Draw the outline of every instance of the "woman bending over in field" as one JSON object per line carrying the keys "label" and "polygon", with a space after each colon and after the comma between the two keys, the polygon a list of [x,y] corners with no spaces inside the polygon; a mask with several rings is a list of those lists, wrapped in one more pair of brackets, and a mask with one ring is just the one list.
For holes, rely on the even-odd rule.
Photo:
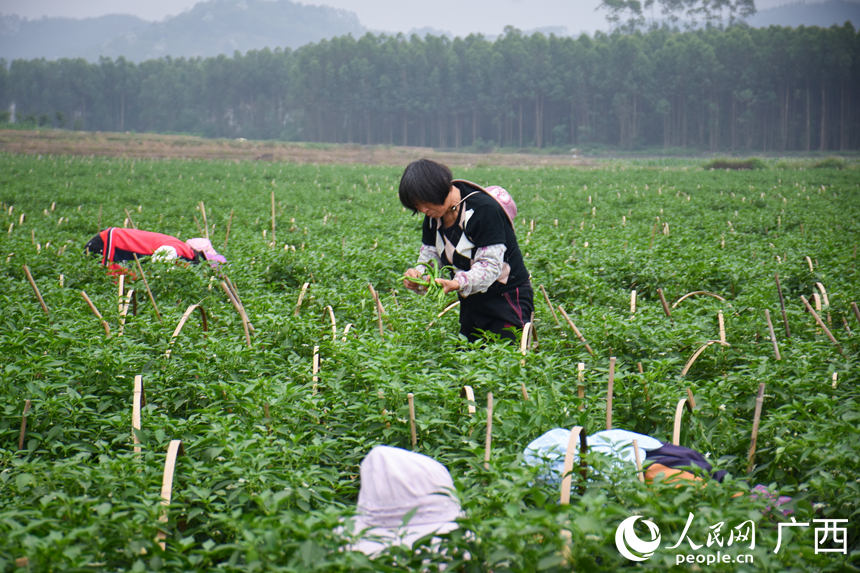
{"label": "woman bending over in field", "polygon": [[436,278],[445,293],[456,291],[460,300],[460,333],[470,341],[478,340],[484,330],[507,339],[517,340],[515,329],[521,329],[531,318],[533,311],[533,292],[513,228],[512,218],[497,200],[478,185],[464,180],[454,180],[449,167],[427,159],[411,162],[406,168],[399,183],[399,197],[402,204],[415,213],[424,213],[422,241],[416,266],[405,271],[404,286],[419,293],[424,289],[408,278],[424,278],[428,265],[450,266],[454,269],[452,278]]}

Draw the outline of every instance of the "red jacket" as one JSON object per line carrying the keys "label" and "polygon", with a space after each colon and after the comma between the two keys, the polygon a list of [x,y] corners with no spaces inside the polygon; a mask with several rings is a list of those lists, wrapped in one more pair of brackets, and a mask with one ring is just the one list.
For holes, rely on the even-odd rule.
{"label": "red jacket", "polygon": [[190,261],[196,261],[196,252],[183,241],[175,237],[159,233],[127,228],[109,227],[99,233],[87,243],[86,248],[91,252],[103,254],[101,262],[104,266],[109,266],[113,262],[133,260],[135,253],[139,256],[150,256],[161,246],[170,246],[175,249],[178,257]]}

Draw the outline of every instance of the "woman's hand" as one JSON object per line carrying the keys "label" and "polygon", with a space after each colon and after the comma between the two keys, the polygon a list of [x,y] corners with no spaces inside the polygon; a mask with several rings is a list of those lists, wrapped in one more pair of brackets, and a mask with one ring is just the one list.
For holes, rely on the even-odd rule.
{"label": "woman's hand", "polygon": [[441,286],[446,294],[460,290],[460,285],[457,280],[441,278],[437,278],[436,283]]}
{"label": "woman's hand", "polygon": [[422,277],[418,269],[414,268],[410,268],[404,272],[404,277],[410,277],[403,279],[403,283],[406,288],[415,292],[422,293],[426,291],[427,287],[412,281],[408,279],[411,278],[429,280],[429,276]]}

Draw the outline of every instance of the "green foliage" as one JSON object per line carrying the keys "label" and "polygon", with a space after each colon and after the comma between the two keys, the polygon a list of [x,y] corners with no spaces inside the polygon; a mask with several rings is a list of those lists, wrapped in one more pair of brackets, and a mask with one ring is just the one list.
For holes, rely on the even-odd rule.
{"label": "green foliage", "polygon": [[[860,299],[856,259],[860,198],[855,168],[703,170],[697,160],[611,162],[590,169],[475,167],[457,174],[479,182],[503,182],[518,200],[518,238],[535,287],[537,347],[523,356],[516,344],[467,344],[458,337],[455,312],[438,317],[438,305],[392,281],[415,262],[421,223],[399,207],[395,191],[400,168],[240,162],[164,161],[2,155],[0,159],[0,340],[5,360],[0,369],[0,568],[7,570],[24,557],[32,570],[402,571],[447,566],[449,570],[547,571],[578,570],[616,570],[629,564],[614,547],[615,527],[637,514],[654,519],[664,538],[658,553],[637,567],[660,572],[675,566],[671,546],[693,513],[690,538],[704,544],[711,525],[724,521],[723,533],[749,519],[756,525],[755,571],[841,571],[855,568],[858,545],[858,338],[851,303]],[[355,509],[360,461],[375,443],[411,448],[407,393],[415,396],[418,449],[449,467],[465,512],[459,530],[446,535],[447,553],[392,551],[374,561],[346,550],[336,527]],[[705,485],[644,484],[597,454],[588,454],[588,481],[575,476],[571,505],[560,506],[558,487],[544,485],[522,460],[524,446],[550,428],[583,425],[589,434],[604,427],[610,357],[615,357],[613,425],[670,440],[676,402],[692,390],[697,408],[684,414],[680,442],[704,453],[729,478]],[[246,347],[242,322],[209,266],[143,265],[162,319],[157,317],[140,281],[129,284],[137,291],[137,314],[129,311],[120,337],[117,286],[82,246],[101,227],[122,224],[129,211],[138,226],[186,238],[200,235],[198,203],[205,202],[210,237],[229,262],[221,270],[232,280],[254,329]],[[757,483],[790,497],[796,520],[847,519],[849,555],[816,553],[813,528],[784,531],[782,551],[773,553],[781,515],[747,492]],[[182,439],[166,523],[158,522],[165,452],[171,439]],[[136,455],[131,434],[132,384],[142,374],[146,398]],[[758,384],[766,388],[753,470],[746,468]],[[841,353],[805,310],[799,296],[812,300],[826,292],[819,315],[840,344]],[[487,393],[495,395],[490,467],[483,465]],[[171,344],[175,328],[190,303],[206,308],[208,330],[195,312]],[[695,351],[719,336],[721,312],[728,346],[710,344],[681,376]],[[595,352],[591,355],[557,312],[562,306]],[[111,327],[109,339],[79,292],[85,291]],[[44,314],[22,269],[29,267],[50,311]],[[470,416],[460,392],[465,383],[474,388],[478,411]],[[382,337],[368,283],[375,285],[384,307]],[[773,320],[782,360],[775,360],[764,309]],[[276,192],[277,237],[272,244],[270,196]],[[24,400],[31,400],[22,448],[18,448]],[[785,300],[786,335],[774,278],[778,272]],[[576,393],[581,361],[585,399]],[[635,313],[629,310],[632,289],[637,290]],[[316,346],[321,369],[311,370]],[[165,531],[166,550],[155,541]],[[300,306],[300,287],[310,283]]]}

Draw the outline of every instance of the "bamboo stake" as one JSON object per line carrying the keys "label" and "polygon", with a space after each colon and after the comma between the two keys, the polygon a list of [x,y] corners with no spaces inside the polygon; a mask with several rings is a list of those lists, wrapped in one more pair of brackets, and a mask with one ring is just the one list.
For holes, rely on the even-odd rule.
{"label": "bamboo stake", "polygon": [[559,320],[554,307],[549,298],[545,289],[542,283],[539,287],[550,310],[557,326],[561,325],[560,324]]}
{"label": "bamboo stake", "polygon": [[414,394],[411,392],[407,394],[409,414],[411,443],[412,450],[415,450],[417,446],[417,437],[416,422],[414,402]]}
{"label": "bamboo stake", "polygon": [[443,316],[448,312],[459,305],[461,301],[457,300],[448,305],[441,311],[437,315],[435,319],[428,324],[427,329],[431,328],[436,321]]}
{"label": "bamboo stake", "polygon": [[[165,524],[168,522],[167,511],[172,499],[172,492],[176,461],[178,455],[183,453],[182,441],[174,439],[170,441],[168,448],[163,475],[161,491],[161,503],[162,507],[158,522]],[[166,533],[160,528],[156,536],[156,540],[164,551],[166,548]]]}
{"label": "bamboo stake", "polygon": [[134,307],[136,310],[137,304],[136,297],[134,289],[129,289],[129,291],[122,297],[120,306],[119,321],[119,327],[117,336],[121,336],[124,330],[124,326],[129,307],[132,303],[132,299],[134,302]]}
{"label": "bamboo stake", "polygon": [[587,439],[582,426],[576,426],[571,429],[563,465],[562,478],[560,490],[560,505],[569,505],[570,499],[574,455],[577,443],[579,441],[580,451],[580,469],[583,480],[580,486],[580,493],[584,492],[584,487],[587,476],[585,460],[585,454],[587,450]]}
{"label": "bamboo stake", "polygon": [[136,265],[136,267],[142,278],[149,298],[152,304],[159,322],[163,322],[158,308],[151,290],[149,286],[148,281],[136,253],[133,253],[134,258]]}
{"label": "bamboo stake", "polygon": [[659,296],[663,310],[666,316],[671,319],[671,312],[669,308],[663,292],[661,288],[657,288],[657,292]]}
{"label": "bamboo stake", "polygon": [[778,271],[775,275],[775,279],[780,305],[781,313],[787,338],[791,337],[790,331],[785,308],[785,303],[783,294],[780,283]]}
{"label": "bamboo stake", "polygon": [[106,337],[110,337],[110,328],[106,320],[104,320],[101,314],[95,306],[88,296],[85,291],[81,291],[81,294],[89,306],[91,310],[100,321],[105,331]]}
{"label": "bamboo stake", "polygon": [[852,302],[851,305],[854,315],[859,324],[860,322],[860,309],[858,309],[858,306],[856,302]]}
{"label": "bamboo stake", "polygon": [[24,447],[24,441],[26,433],[27,421],[28,414],[31,407],[31,400],[26,398],[23,410],[19,436],[18,449],[23,451]]}
{"label": "bamboo stake", "polygon": [[579,362],[577,367],[578,369],[578,385],[577,389],[578,393],[578,397],[580,401],[579,408],[580,411],[584,410],[585,404],[585,397],[584,374],[585,365],[583,362]]}
{"label": "bamboo stake", "polygon": [[36,283],[33,278],[31,273],[27,265],[23,265],[23,269],[30,284],[43,310],[46,315],[50,316],[48,308],[40,292]]}
{"label": "bamboo stake", "polygon": [[569,325],[575,333],[579,339],[584,345],[587,350],[593,357],[594,353],[582,334],[567,314],[563,308],[559,304],[558,309]]}
{"label": "bamboo stake", "polygon": [[[233,282],[225,273],[223,276],[226,283],[230,291],[247,318],[247,313],[243,303]],[[250,333],[255,333],[255,328],[248,318],[248,326]]]}
{"label": "bamboo stake", "polygon": [[173,345],[176,339],[190,316],[195,309],[199,309],[201,316],[202,324],[204,332],[208,331],[208,322],[205,310],[203,307],[198,304],[190,304],[183,314],[173,333],[169,342],[168,348],[165,353],[165,358],[170,358]]}
{"label": "bamboo stake", "polygon": [[726,336],[725,322],[722,310],[718,312],[719,339],[721,345],[725,346],[727,345]]}
{"label": "bamboo stake", "polygon": [[224,240],[223,244],[223,248],[226,249],[230,232],[231,227],[234,213],[232,209],[231,210],[230,215],[229,217]]}
{"label": "bamboo stake", "polygon": [[781,357],[773,325],[771,319],[770,314],[768,309],[765,309],[765,315],[768,327],[770,339],[771,339],[773,347],[776,360],[780,362]]}
{"label": "bamboo stake", "polygon": [[332,332],[332,341],[335,341],[337,336],[337,330],[335,316],[331,305],[327,305],[326,308],[331,322]]}
{"label": "bamboo stake", "polygon": [[134,222],[127,208],[124,208],[127,218],[129,223],[133,229],[137,229],[137,227]]}
{"label": "bamboo stake", "polygon": [[299,314],[302,303],[309,286],[309,282],[305,282],[302,287],[299,295],[294,309],[293,316],[298,316]]}
{"label": "bamboo stake", "polygon": [[487,394],[487,422],[485,443],[484,466],[485,470],[489,470],[489,463],[491,452],[492,430],[493,406],[493,394],[491,392]]}
{"label": "bamboo stake", "polygon": [[317,392],[317,386],[319,378],[318,375],[320,369],[320,365],[319,346],[315,345],[313,349],[312,372],[312,393],[314,396]]}
{"label": "bamboo stake", "polygon": [[676,308],[681,302],[689,297],[697,295],[704,295],[712,297],[724,302],[727,300],[723,297],[714,293],[706,291],[694,291],[684,295],[677,300],[673,304],[671,308]]}
{"label": "bamboo stake", "polygon": [[125,274],[119,274],[117,283],[118,287],[117,301],[118,309],[118,314],[121,314],[123,305],[123,298],[125,290],[124,284],[125,284]]}
{"label": "bamboo stake", "polygon": [[633,439],[632,442],[633,447],[638,479],[642,484],[645,481],[644,474],[642,470],[642,465],[640,451],[637,439]]}
{"label": "bamboo stake", "polygon": [[476,413],[476,409],[473,388],[469,385],[464,385],[460,395],[465,398],[467,402],[467,411],[470,416]]}
{"label": "bamboo stake", "polygon": [[809,303],[805,296],[801,295],[801,299],[807,310],[811,313],[819,327],[821,327],[830,340],[836,347],[842,357],[846,357],[846,356],[841,346],[827,327]]}
{"label": "bamboo stake", "polygon": [[672,443],[675,445],[679,445],[680,441],[681,423],[685,406],[692,414],[695,407],[695,404],[692,393],[689,388],[687,390],[688,396],[679,400],[676,405],[673,426],[673,432]]}
{"label": "bamboo stake", "polygon": [[227,285],[225,281],[221,281],[220,285],[222,289],[228,297],[242,320],[246,343],[246,347],[251,347],[250,332],[250,325],[244,308],[235,297]]}
{"label": "bamboo stake", "polygon": [[200,200],[199,205],[203,221],[203,225],[204,237],[209,240],[209,234],[207,216],[204,202]]}
{"label": "bamboo stake", "polygon": [[609,363],[609,377],[607,391],[606,414],[606,429],[608,430],[612,429],[612,408],[614,388],[615,367],[616,357],[612,356]]}
{"label": "bamboo stake", "polygon": [[695,361],[702,353],[706,348],[713,344],[718,343],[724,346],[731,346],[727,343],[723,343],[718,340],[709,340],[697,350],[694,353],[685,365],[680,375],[682,377],[686,375],[692,365]]}
{"label": "bamboo stake", "polygon": [[751,440],[751,444],[748,456],[747,474],[751,472],[753,468],[757,441],[757,437],[760,421],[764,395],[765,385],[764,383],[760,383],[756,399],[755,406],[753,423]]}
{"label": "bamboo stake", "polygon": [[634,290],[631,290],[630,301],[630,312],[631,316],[635,314],[636,311],[637,293],[636,289],[632,289]]}
{"label": "bamboo stake", "polygon": [[368,287],[374,299],[377,313],[378,328],[379,330],[380,336],[384,338],[384,334],[382,317],[384,310],[380,301],[377,293],[372,284],[368,283]]}
{"label": "bamboo stake", "polygon": [[132,434],[135,454],[139,454],[141,451],[140,443],[137,432],[141,430],[141,409],[145,402],[145,397],[143,389],[142,375],[136,375],[134,379],[133,394],[132,429]]}

